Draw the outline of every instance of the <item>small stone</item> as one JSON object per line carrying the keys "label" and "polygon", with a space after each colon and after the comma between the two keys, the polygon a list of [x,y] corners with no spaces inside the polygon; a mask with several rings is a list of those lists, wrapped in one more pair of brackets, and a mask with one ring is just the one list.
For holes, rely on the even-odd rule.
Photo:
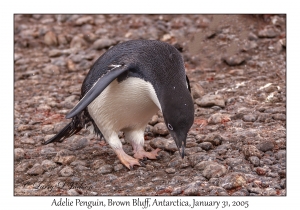
{"label": "small stone", "polygon": [[248,187],[247,189],[250,193],[254,193],[260,195],[262,194],[263,190],[258,187]]}
{"label": "small stone", "polygon": [[258,33],[258,37],[261,38],[273,38],[277,36],[278,34],[277,30],[274,29],[276,28],[270,27],[265,27],[265,28],[259,31]]}
{"label": "small stone", "polygon": [[53,147],[52,147],[46,146],[48,147],[43,147],[40,152],[41,155],[48,155],[53,156],[51,155],[56,155],[56,153],[57,153]]}
{"label": "small stone", "polygon": [[81,194],[79,193],[78,193],[76,189],[71,189],[67,191],[67,194],[71,196],[77,196]]}
{"label": "small stone", "polygon": [[76,20],[75,23],[76,26],[80,26],[84,24],[94,24],[94,20],[92,16],[83,16],[85,17],[81,17]]}
{"label": "small stone", "polygon": [[27,174],[32,175],[40,175],[44,173],[44,171],[43,167],[39,164],[35,164],[32,168],[27,171]]}
{"label": "small stone", "polygon": [[230,66],[235,66],[243,64],[245,62],[245,58],[239,55],[234,55],[230,56],[227,56],[222,59],[225,61],[226,65],[227,64]]}
{"label": "small stone", "polygon": [[158,135],[162,135],[164,136],[169,134],[169,131],[165,124],[166,123],[160,122],[162,123],[158,123],[154,125],[153,132]]}
{"label": "small stone", "polygon": [[105,164],[105,161],[101,159],[97,160],[96,160],[91,164],[91,168],[96,169],[98,169]]}
{"label": "small stone", "polygon": [[74,161],[76,158],[74,155],[65,156],[61,156],[57,154],[58,155],[54,158],[54,162],[59,163],[65,165],[67,165]]}
{"label": "small stone", "polygon": [[212,115],[208,118],[207,123],[208,121],[208,124],[216,125],[214,124],[224,123],[232,120],[230,119],[229,115],[227,115],[219,113],[216,113]]}
{"label": "small stone", "polygon": [[155,138],[150,141],[150,146],[156,149],[156,148],[160,148],[160,149],[169,151],[173,152],[177,151],[177,147],[173,139],[167,139],[159,137]]}
{"label": "small stone", "polygon": [[104,165],[100,167],[97,172],[101,174],[107,174],[112,172],[113,168],[111,165]]}
{"label": "small stone", "polygon": [[204,96],[205,92],[202,86],[198,83],[192,83],[191,86],[191,92],[194,99],[197,99],[203,96]]}
{"label": "small stone", "polygon": [[48,54],[50,58],[51,57],[57,57],[61,55],[62,55],[62,54],[61,50],[55,49],[51,49],[53,50],[50,50]]}
{"label": "small stone", "polygon": [[242,119],[244,120],[242,121],[249,122],[255,122],[257,118],[258,117],[252,114],[247,114],[249,115],[244,115]]}
{"label": "small stone", "polygon": [[256,167],[260,165],[260,161],[258,157],[254,156],[250,156],[249,159],[250,162]]}
{"label": "small stone", "polygon": [[196,153],[188,157],[189,160],[192,167],[194,167],[200,162],[209,160],[208,159],[208,157],[206,152],[198,152],[200,153]]}
{"label": "small stone", "polygon": [[52,125],[44,125],[41,130],[42,130],[42,133],[47,134],[53,134],[54,130],[54,126]]}
{"label": "small stone", "polygon": [[48,75],[59,75],[60,71],[58,66],[51,64],[47,64],[42,70],[42,72]]}
{"label": "small stone", "polygon": [[261,153],[255,146],[251,145],[244,145],[242,149],[246,159],[247,159],[252,156],[258,156],[256,157],[261,158]]}
{"label": "small stone", "polygon": [[275,121],[276,120],[286,121],[286,115],[285,114],[281,114],[280,113],[272,115],[272,117]]}
{"label": "small stone", "polygon": [[286,150],[279,150],[276,154],[275,152],[275,158],[278,160],[287,158],[286,157]]}
{"label": "small stone", "polygon": [[228,194],[226,190],[224,188],[215,186],[210,186],[209,189],[211,190],[209,194],[211,196],[228,196]]}
{"label": "small stone", "polygon": [[106,38],[102,38],[97,40],[93,43],[93,48],[97,50],[100,50],[104,48],[107,48],[115,44],[115,41],[111,39]]}
{"label": "small stone", "polygon": [[44,160],[41,165],[42,165],[42,166],[45,171],[49,171],[53,169],[57,166],[56,163],[52,162],[54,161],[48,160]]}
{"label": "small stone", "polygon": [[263,193],[264,196],[277,196],[278,195],[276,190],[272,188],[266,188]]}
{"label": "small stone", "polygon": [[238,165],[243,163],[243,159],[241,158],[228,158],[227,157],[226,162],[229,166],[233,168],[234,167]]}
{"label": "small stone", "polygon": [[256,146],[260,151],[264,152],[273,150],[274,146],[274,143],[271,141],[264,141],[260,143]]}
{"label": "small stone", "polygon": [[286,179],[281,179],[280,183],[280,187],[283,189],[287,188],[286,187]]}
{"label": "small stone", "polygon": [[79,150],[84,148],[89,144],[89,140],[88,142],[87,138],[80,138],[82,139],[77,140],[79,139],[74,139],[70,145],[70,149],[71,151],[75,150]]}
{"label": "small stone", "polygon": [[31,138],[26,137],[22,137],[20,140],[21,143],[26,144],[35,144],[35,141]]}
{"label": "small stone", "polygon": [[232,69],[234,70],[230,70],[229,73],[230,74],[234,76],[243,76],[244,74],[244,69]]}
{"label": "small stone", "polygon": [[[203,172],[203,176],[207,178],[208,179],[213,178],[217,178],[223,176],[226,172],[227,171],[226,167],[222,165],[215,162],[209,161],[204,161],[207,163],[205,167],[204,168]],[[197,165],[194,167],[197,168]]]}
{"label": "small stone", "polygon": [[16,172],[23,172],[27,170],[28,168],[32,166],[29,162],[24,162],[26,163],[23,163],[17,166],[15,169]]}
{"label": "small stone", "polygon": [[238,187],[240,187],[245,186],[247,182],[245,177],[244,174],[236,172],[232,172],[230,173],[225,175],[224,177],[220,178],[219,182],[219,186],[222,187],[227,190],[234,189]]}
{"label": "small stone", "polygon": [[164,170],[167,171],[165,172],[169,174],[173,174],[177,171],[173,168],[168,168]]}
{"label": "small stone", "polygon": [[223,139],[219,134],[209,133],[211,134],[206,135],[203,141],[205,142],[209,142],[213,144],[214,146],[218,146],[222,143]]}
{"label": "small stone", "polygon": [[60,33],[57,37],[59,45],[64,45],[68,44],[68,41],[65,35],[61,34]]}
{"label": "small stone", "polygon": [[234,167],[233,166],[233,171],[238,172],[247,173],[251,173],[252,171],[252,170],[249,164],[240,164],[238,165]]}
{"label": "small stone", "polygon": [[66,177],[72,176],[74,174],[74,170],[70,167],[68,166],[66,166],[59,172],[61,176]]}
{"label": "small stone", "polygon": [[204,143],[200,143],[199,146],[203,149],[207,151],[211,149],[212,149],[213,145],[209,142],[202,142]]}
{"label": "small stone", "polygon": [[74,36],[70,43],[70,46],[71,48],[80,49],[86,46],[87,44],[85,40],[80,36],[78,35],[79,36]]}
{"label": "small stone", "polygon": [[20,160],[24,158],[25,153],[23,149],[19,148],[15,148],[14,151],[14,156],[16,160]]}
{"label": "small stone", "polygon": [[56,35],[53,31],[48,31],[44,36],[44,43],[49,46],[55,46],[59,43],[58,42]]}
{"label": "small stone", "polygon": [[33,126],[31,125],[20,125],[17,129],[17,131],[21,132],[27,130],[32,130],[33,128]]}
{"label": "small stone", "polygon": [[249,196],[249,193],[247,189],[245,188],[242,189],[237,191],[231,194],[231,196]]}
{"label": "small stone", "polygon": [[114,166],[114,171],[119,171],[123,169],[124,168],[123,164],[118,164]]}
{"label": "small stone", "polygon": [[221,95],[213,95],[207,94],[209,95],[205,95],[201,98],[196,99],[195,101],[199,106],[204,107],[218,106],[222,107],[223,109],[225,106],[225,101],[223,96]]}

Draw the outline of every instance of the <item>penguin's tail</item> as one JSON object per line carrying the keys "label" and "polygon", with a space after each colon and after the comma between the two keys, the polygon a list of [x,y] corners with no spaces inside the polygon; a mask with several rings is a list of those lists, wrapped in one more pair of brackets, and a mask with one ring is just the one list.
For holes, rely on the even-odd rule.
{"label": "penguin's tail", "polygon": [[54,136],[48,140],[43,142],[44,145],[48,144],[52,142],[61,142],[67,138],[79,132],[84,126],[78,119],[74,119],[74,117],[71,122],[64,127],[61,131]]}

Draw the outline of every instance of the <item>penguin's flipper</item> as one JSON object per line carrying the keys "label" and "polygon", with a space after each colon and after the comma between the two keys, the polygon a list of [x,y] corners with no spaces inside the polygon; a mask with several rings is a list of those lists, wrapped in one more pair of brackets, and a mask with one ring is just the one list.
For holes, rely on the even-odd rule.
{"label": "penguin's flipper", "polygon": [[85,109],[107,86],[115,79],[117,78],[123,73],[129,70],[131,66],[125,65],[112,65],[109,67],[113,67],[113,68],[109,70],[98,79],[93,86],[83,97],[78,103],[66,116],[67,119],[75,116]]}
{"label": "penguin's flipper", "polygon": [[68,124],[58,133],[55,136],[44,142],[43,143],[44,145],[48,144],[52,142],[61,142],[65,139],[80,131],[83,127],[82,125],[77,123],[74,120]]}

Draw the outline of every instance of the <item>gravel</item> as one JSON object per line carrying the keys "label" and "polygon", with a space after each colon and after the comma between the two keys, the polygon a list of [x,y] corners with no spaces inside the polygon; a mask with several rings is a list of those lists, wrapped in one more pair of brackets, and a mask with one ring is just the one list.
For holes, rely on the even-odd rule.
{"label": "gravel", "polygon": [[[69,14],[61,15],[28,15],[15,14],[14,19],[14,178],[15,195],[71,196],[94,195],[124,196],[128,195],[143,196],[167,195],[216,196],[286,196],[286,68],[285,15],[271,15],[278,22],[267,21],[262,18],[249,15],[222,15],[222,22],[218,22],[215,15],[88,15],[84,14],[74,15]],[[84,128],[78,133],[60,143],[42,144],[42,142],[50,138],[66,125],[70,121],[64,117],[79,100],[81,85],[91,65],[110,47],[120,42],[139,38],[146,39],[159,39],[176,46],[182,53],[192,89],[195,109],[195,122],[188,133],[186,155],[183,160],[179,155],[176,144],[170,135],[163,120],[163,114],[159,112],[150,119],[145,134],[145,151],[161,148],[158,160],[143,160],[145,167],[134,166],[132,171],[123,166],[111,148],[88,128]],[[53,186],[56,182],[65,183],[64,187],[55,187],[51,190],[35,188],[41,182],[46,186]],[[129,155],[133,155],[132,148],[119,133],[124,149]],[[71,183],[76,183],[81,188],[71,189]]]}

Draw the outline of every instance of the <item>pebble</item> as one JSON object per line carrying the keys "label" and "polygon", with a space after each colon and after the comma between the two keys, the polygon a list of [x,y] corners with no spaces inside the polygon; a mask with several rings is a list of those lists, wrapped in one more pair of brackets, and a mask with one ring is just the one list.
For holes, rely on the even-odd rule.
{"label": "pebble", "polygon": [[221,145],[221,144],[223,140],[223,138],[218,134],[211,133],[207,135],[206,136],[203,141],[205,142],[209,142],[213,144],[214,146],[218,146]]}
{"label": "pebble", "polygon": [[191,91],[193,98],[193,99],[197,99],[203,96],[204,96],[205,92],[203,87],[198,83],[192,83],[191,86]]}
{"label": "pebble", "polygon": [[41,128],[43,134],[53,134],[54,130],[54,126],[52,125],[46,125],[42,126],[42,130]]}
{"label": "pebble", "polygon": [[35,144],[35,141],[31,138],[25,137],[23,137],[20,139],[21,143],[26,144]]}
{"label": "pebble", "polygon": [[158,115],[153,115],[150,121],[149,122],[150,125],[154,126],[158,121]]}
{"label": "pebble", "polygon": [[113,171],[113,167],[110,165],[104,165],[100,167],[97,171],[98,173],[103,174],[107,174],[112,172]]}
{"label": "pebble", "polygon": [[164,136],[169,134],[169,131],[165,124],[166,123],[161,122],[156,124],[155,123],[153,130],[153,132],[157,135],[162,135]]}
{"label": "pebble", "polygon": [[83,36],[76,35],[78,36],[74,36],[71,41],[70,43],[70,47],[73,48],[77,49],[81,49],[87,45],[86,41],[81,37]]}
{"label": "pebble", "polygon": [[226,160],[226,164],[227,164],[231,167],[233,168],[234,167],[238,165],[243,163],[243,159],[241,158],[227,158]]}
{"label": "pebble", "polygon": [[254,156],[250,156],[249,159],[250,162],[256,167],[260,165],[260,161],[258,157]]}
{"label": "pebble", "polygon": [[[212,115],[208,118],[208,121],[207,119],[208,124],[214,124],[212,125],[219,124],[225,122],[227,122],[231,120],[229,116],[229,115],[218,113],[216,113]],[[214,107],[216,107],[215,105]]]}
{"label": "pebble", "polygon": [[31,125],[20,125],[19,127],[18,125],[17,131],[21,132],[27,130],[32,130],[33,128],[33,126]]}
{"label": "pebble", "polygon": [[262,195],[263,190],[257,187],[247,187],[247,189],[250,193],[254,193],[260,195]]}
{"label": "pebble", "polygon": [[205,107],[218,106],[224,108],[225,106],[225,101],[223,96],[221,95],[214,95],[209,94],[205,95],[201,98],[199,98],[195,100],[196,104],[200,106],[201,107]]}
{"label": "pebble", "polygon": [[67,191],[67,194],[71,196],[75,196],[82,195],[78,193],[76,189],[71,189]]}
{"label": "pebble", "polygon": [[212,143],[208,142],[203,142],[199,144],[199,148],[200,147],[205,150],[207,151],[213,148],[213,147]]}
{"label": "pebble", "polygon": [[86,147],[89,143],[90,142],[86,139],[88,138],[81,138],[79,139],[74,139],[70,145],[70,148],[68,148],[72,151],[76,150],[80,150]]}
{"label": "pebble", "polygon": [[53,158],[54,162],[59,163],[65,165],[67,165],[74,161],[76,158],[74,155],[62,156],[58,155],[58,152],[57,155],[54,159]]}
{"label": "pebble", "polygon": [[173,168],[167,168],[166,170],[165,168],[165,172],[169,174],[173,174],[177,171]]}
{"label": "pebble", "polygon": [[63,34],[59,34],[57,37],[59,45],[67,45],[68,43],[68,41],[65,35]]}
{"label": "pebble", "polygon": [[249,196],[250,195],[247,189],[245,188],[242,189],[237,191],[231,194],[231,196]]}
{"label": "pebble", "polygon": [[84,24],[94,24],[94,18],[91,16],[83,16],[85,17],[81,17],[76,20],[75,23],[76,26],[82,26]]}
{"label": "pebble", "polygon": [[234,168],[233,166],[233,171],[238,172],[247,173],[251,173],[252,171],[252,169],[249,164],[240,164],[236,166]]}
{"label": "pebble", "polygon": [[40,175],[44,173],[44,171],[43,167],[39,164],[38,163],[36,164],[31,168],[27,171],[27,174],[32,175]]}
{"label": "pebble", "polygon": [[159,137],[155,138],[150,141],[150,146],[156,149],[156,148],[160,148],[160,149],[169,151],[173,152],[177,151],[177,147],[174,140],[172,139],[167,139]]}
{"label": "pebble", "polygon": [[15,148],[14,151],[14,156],[16,160],[20,160],[24,158],[25,153],[23,149],[21,148]]}
{"label": "pebble", "polygon": [[15,169],[16,172],[23,172],[27,170],[28,168],[32,166],[33,165],[29,162],[24,162],[26,163],[23,163],[17,166]]}
{"label": "pebble", "polygon": [[235,66],[243,64],[245,62],[245,58],[241,56],[237,55],[233,55],[231,56],[227,56],[222,59],[226,62],[224,63],[228,64],[230,66]]}
{"label": "pebble", "polygon": [[244,174],[236,172],[232,172],[225,175],[225,176],[220,178],[219,182],[219,186],[222,187],[227,190],[234,189],[238,187],[242,187],[246,185],[247,182],[245,177]]}
{"label": "pebble", "polygon": [[72,176],[74,174],[74,170],[70,167],[68,166],[66,166],[59,172],[61,176],[66,177]]}
{"label": "pebble", "polygon": [[192,167],[196,166],[199,162],[208,160],[208,157],[206,152],[198,152],[200,153],[196,153],[191,156],[188,157],[189,160]]}
{"label": "pebble", "polygon": [[53,147],[45,146],[41,149],[40,154],[43,155],[47,155],[45,156],[49,155],[50,156],[58,154],[57,153]]}
{"label": "pebble", "polygon": [[275,154],[275,158],[278,160],[282,159],[286,159],[286,150],[280,150],[276,153]]}
{"label": "pebble", "polygon": [[257,118],[257,116],[252,114],[248,114],[246,115],[245,115],[242,117],[243,121],[248,122],[255,122]]}
{"label": "pebble", "polygon": [[246,159],[247,159],[252,156],[257,156],[258,158],[262,158],[260,157],[262,156],[260,151],[253,145],[244,145],[242,149],[242,150],[244,154]]}
{"label": "pebble", "polygon": [[270,27],[265,27],[265,28],[259,31],[258,33],[258,37],[261,38],[275,38],[278,34],[277,30],[274,29],[276,28]]}
{"label": "pebble", "polygon": [[45,171],[49,171],[53,169],[57,166],[57,164],[50,160],[44,160],[41,164],[43,168]]}
{"label": "pebble", "polygon": [[60,71],[58,66],[56,65],[51,64],[47,64],[42,70],[42,72],[48,75],[59,75]]}
{"label": "pebble", "polygon": [[[213,178],[217,178],[223,176],[227,171],[226,167],[222,165],[215,162],[209,161],[204,161],[202,162],[207,162],[207,164],[204,168],[203,172],[203,176],[207,178],[208,179]],[[195,169],[197,166],[196,164]]]}
{"label": "pebble", "polygon": [[56,46],[58,43],[57,37],[55,33],[52,31],[48,31],[44,36],[44,43],[49,46]]}
{"label": "pebble", "polygon": [[102,38],[97,40],[93,43],[92,47],[93,45],[93,49],[100,50],[104,48],[107,48],[115,44],[116,42],[114,40],[107,38]]}
{"label": "pebble", "polygon": [[209,189],[211,190],[209,194],[211,196],[228,196],[228,194],[226,190],[224,188],[216,186],[210,186]]}
{"label": "pebble", "polygon": [[57,49],[53,49],[48,52],[49,57],[57,57],[62,55],[62,51]]}
{"label": "pebble", "polygon": [[119,171],[123,169],[124,168],[123,164],[118,164],[114,166],[114,171]]}
{"label": "pebble", "polygon": [[264,142],[260,142],[256,147],[261,151],[264,152],[273,150],[274,146],[274,143],[271,141],[262,141]]}

